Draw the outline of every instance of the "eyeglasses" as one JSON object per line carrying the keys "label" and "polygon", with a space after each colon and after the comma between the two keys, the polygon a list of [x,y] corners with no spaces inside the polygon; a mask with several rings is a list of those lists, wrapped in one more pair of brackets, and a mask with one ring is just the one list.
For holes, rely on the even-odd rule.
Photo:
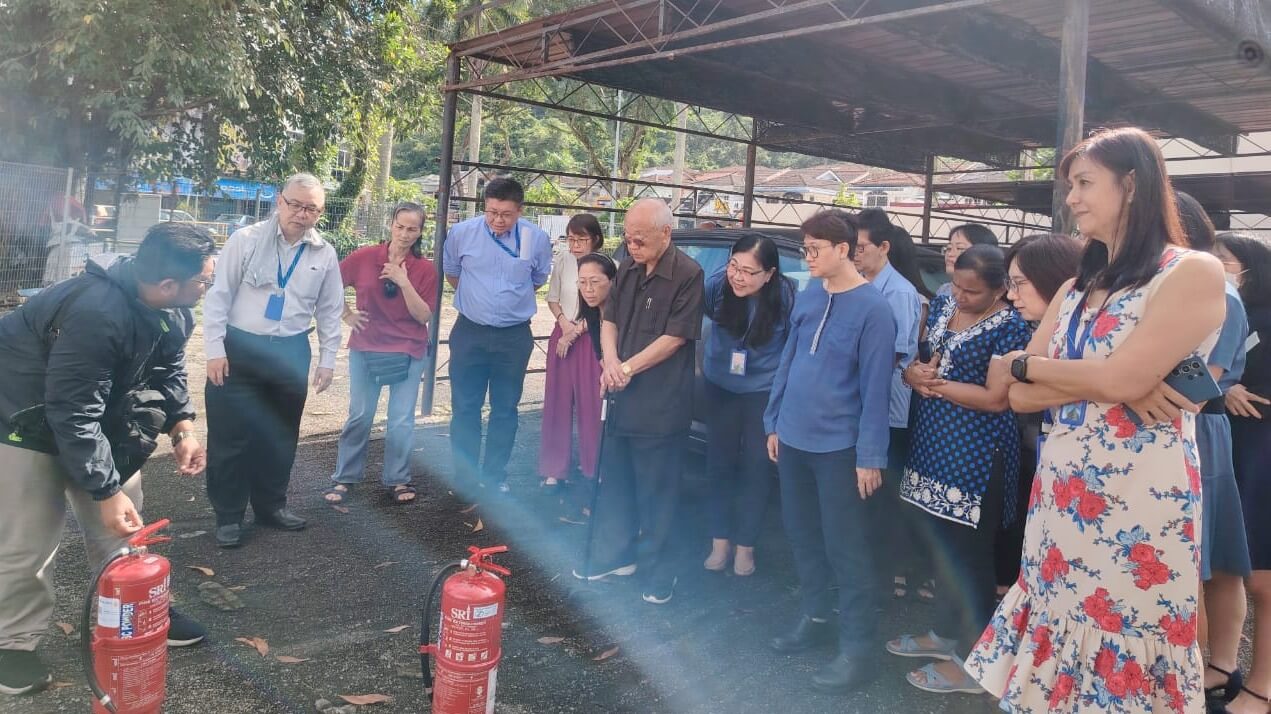
{"label": "eyeglasses", "polygon": [[735,260],[730,259],[726,266],[727,270],[750,278],[754,278],[762,275],[768,271],[760,270],[756,271],[747,269],[743,267]]}
{"label": "eyeglasses", "polygon": [[1024,279],[1017,279],[1008,277],[1006,281],[1006,286],[1008,291],[1017,292],[1023,287],[1031,284],[1031,281]]}
{"label": "eyeglasses", "polygon": [[516,219],[518,215],[518,211],[497,211],[488,209],[484,211],[485,217],[490,220],[509,221]]}
{"label": "eyeglasses", "polygon": [[624,236],[623,241],[626,246],[630,249],[642,250],[649,244],[646,240],[630,238]]}
{"label": "eyeglasses", "polygon": [[215,276],[214,274],[209,278],[203,278],[199,276],[192,278],[193,282],[209,287],[213,285],[215,280]]}
{"label": "eyeglasses", "polygon": [[[809,244],[805,244],[801,247],[801,251],[804,257],[814,259],[818,257],[819,252],[822,248],[818,246]],[[828,247],[833,248],[833,243]]]}
{"label": "eyeglasses", "polygon": [[296,211],[304,215],[310,215],[315,216],[323,213],[323,207],[311,204],[306,204],[290,199],[285,196],[280,194],[281,199],[291,210]]}
{"label": "eyeglasses", "polygon": [[958,247],[951,244],[947,244],[941,248],[941,253],[944,255],[959,255],[963,252],[965,252],[965,248]]}
{"label": "eyeglasses", "polygon": [[593,239],[587,236],[569,236],[566,242],[570,245],[587,245],[591,243]]}

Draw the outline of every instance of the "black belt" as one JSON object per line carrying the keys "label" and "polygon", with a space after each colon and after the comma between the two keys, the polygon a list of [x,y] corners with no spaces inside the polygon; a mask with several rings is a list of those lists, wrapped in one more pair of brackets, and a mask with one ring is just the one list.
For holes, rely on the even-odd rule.
{"label": "black belt", "polygon": [[1201,411],[1202,414],[1219,415],[1226,415],[1227,411],[1224,398],[1219,397],[1206,402]]}
{"label": "black belt", "polygon": [[528,320],[510,325],[502,326],[498,326],[486,325],[475,321],[459,313],[458,320],[479,328],[490,330],[504,330],[525,328],[530,326],[530,320]]}

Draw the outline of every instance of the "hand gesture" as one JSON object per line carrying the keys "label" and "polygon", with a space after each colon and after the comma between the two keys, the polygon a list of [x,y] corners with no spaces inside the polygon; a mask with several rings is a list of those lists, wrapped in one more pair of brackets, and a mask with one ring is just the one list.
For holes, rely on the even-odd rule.
{"label": "hand gesture", "polygon": [[403,265],[389,263],[385,263],[379,279],[385,279],[390,280],[401,288],[406,289],[409,285],[409,278],[406,270]]}
{"label": "hand gesture", "polygon": [[937,387],[942,386],[947,382],[937,376],[937,368],[941,355],[933,354],[930,361],[925,363],[915,359],[903,373],[903,381],[923,397],[934,398],[940,398],[940,395],[931,390]]}
{"label": "hand gesture", "polygon": [[214,385],[219,387],[224,385],[225,380],[229,374],[229,366],[227,358],[212,358],[207,361],[207,367],[206,371],[208,380]]}
{"label": "hand gesture", "polygon": [[773,463],[777,463],[779,452],[779,439],[776,433],[767,435],[767,450],[769,458]]}
{"label": "hand gesture", "polygon": [[1271,400],[1250,391],[1242,384],[1235,384],[1227,393],[1225,397],[1226,408],[1229,412],[1238,416],[1262,420],[1262,415],[1256,404],[1271,405]]}
{"label": "hand gesture", "polygon": [[110,497],[99,502],[100,515],[104,526],[111,532],[120,537],[125,537],[141,529],[144,524],[131,499],[121,490]]}
{"label": "hand gesture", "polygon": [[312,383],[316,393],[320,394],[326,390],[332,382],[333,378],[333,369],[318,367],[315,371]]}
{"label": "hand gesture", "polygon": [[1200,406],[1191,402],[1167,384],[1161,381],[1153,391],[1141,399],[1125,404],[1138,415],[1145,427],[1149,427],[1164,423],[1170,423],[1177,419],[1183,411],[1194,413],[1200,412]]}
{"label": "hand gesture", "polygon": [[628,385],[630,380],[628,376],[623,373],[622,368],[622,362],[614,357],[606,357],[602,363],[601,388],[602,393],[622,391]]}
{"label": "hand gesture", "polygon": [[873,495],[882,485],[882,478],[881,469],[875,468],[868,468],[856,467],[858,491],[862,500],[866,499]]}
{"label": "hand gesture", "polygon": [[206,449],[193,436],[187,436],[176,443],[173,448],[174,455],[176,459],[179,473],[183,475],[192,476],[203,472],[206,467]]}
{"label": "hand gesture", "polygon": [[366,312],[355,309],[352,309],[342,316],[342,320],[355,331],[364,329],[369,320],[369,316]]}

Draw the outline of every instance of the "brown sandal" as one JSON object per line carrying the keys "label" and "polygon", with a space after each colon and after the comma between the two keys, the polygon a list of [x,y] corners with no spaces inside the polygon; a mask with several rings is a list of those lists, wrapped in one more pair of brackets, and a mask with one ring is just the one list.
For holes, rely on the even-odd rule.
{"label": "brown sandal", "polygon": [[416,499],[417,490],[412,484],[400,484],[391,488],[390,495],[394,502],[400,504],[404,504],[412,502]]}
{"label": "brown sandal", "polygon": [[351,489],[348,484],[341,483],[337,483],[324,491],[323,496],[325,502],[330,505],[341,505],[350,497]]}

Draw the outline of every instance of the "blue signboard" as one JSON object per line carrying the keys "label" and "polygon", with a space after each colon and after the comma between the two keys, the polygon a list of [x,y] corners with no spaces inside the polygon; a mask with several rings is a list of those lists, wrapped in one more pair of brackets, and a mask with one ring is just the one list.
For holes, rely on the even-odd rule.
{"label": "blue signboard", "polygon": [[[141,193],[152,193],[168,195],[175,193],[179,195],[229,198],[236,200],[273,200],[275,193],[275,186],[257,181],[229,178],[218,178],[215,191],[210,193],[197,190],[197,186],[193,180],[186,178],[178,178],[170,181],[141,181],[134,183],[130,191]],[[113,183],[103,178],[97,178],[95,190],[104,191],[114,190]]]}

